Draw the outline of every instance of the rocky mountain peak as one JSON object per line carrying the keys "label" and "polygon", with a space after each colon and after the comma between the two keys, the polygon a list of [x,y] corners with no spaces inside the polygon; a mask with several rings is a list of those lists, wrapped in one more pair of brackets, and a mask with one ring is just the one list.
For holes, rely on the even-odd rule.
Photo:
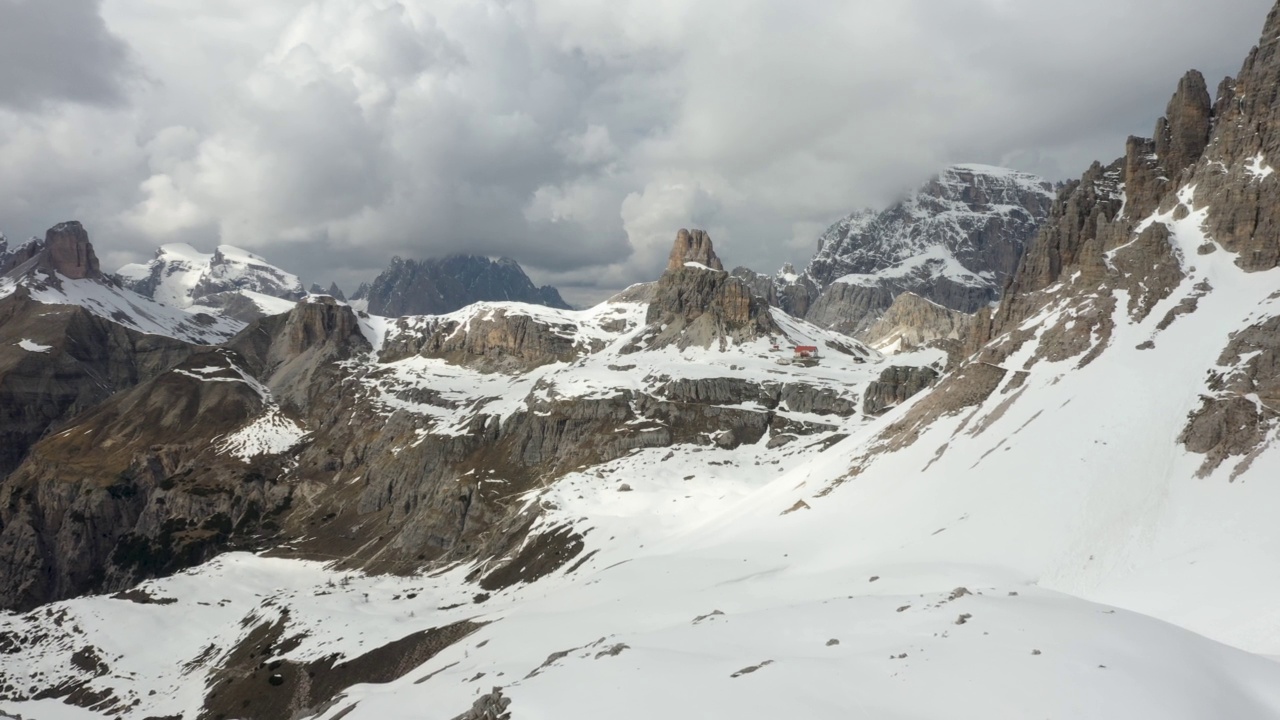
{"label": "rocky mountain peak", "polygon": [[43,251],[50,268],[70,279],[101,278],[99,263],[86,231],[78,221],[69,221],[58,224],[46,232]]}
{"label": "rocky mountain peak", "polygon": [[951,310],[970,314],[998,299],[1005,280],[1016,270],[1026,245],[1048,214],[1056,196],[1054,185],[1039,177],[1014,170],[977,164],[952,165],[895,204],[883,210],[857,210],[831,226],[819,240],[817,253],[801,275],[773,292],[783,309],[822,327],[858,336],[879,319],[902,292],[911,292]]}
{"label": "rocky mountain peak", "polygon": [[715,253],[710,236],[706,231],[698,229],[691,230],[685,229],[679,229],[668,262],[667,268],[668,272],[682,267],[687,263],[694,262],[719,271],[724,271],[724,267]]}
{"label": "rocky mountain peak", "polygon": [[1199,71],[1191,70],[1180,81],[1167,107],[1165,116],[1158,120],[1154,135],[1155,151],[1164,166],[1172,173],[1178,173],[1198,160],[1208,144],[1211,129],[1212,103],[1204,77]]}
{"label": "rocky mountain peak", "polygon": [[367,309],[371,314],[389,317],[448,314],[478,301],[508,301],[542,305],[560,309],[570,308],[553,286],[535,286],[517,262],[509,258],[492,259],[484,256],[457,254],[441,258],[409,260],[394,256],[388,267],[370,284],[361,286],[350,299],[367,302]]}
{"label": "rocky mountain peak", "polygon": [[781,333],[772,317],[767,300],[754,294],[749,280],[726,272],[714,252],[710,237],[705,231],[681,229],[677,234],[667,269],[656,284],[646,318],[652,332],[641,339],[650,347],[673,345],[683,348],[693,346],[708,347],[717,342],[723,349],[729,341],[739,342]]}

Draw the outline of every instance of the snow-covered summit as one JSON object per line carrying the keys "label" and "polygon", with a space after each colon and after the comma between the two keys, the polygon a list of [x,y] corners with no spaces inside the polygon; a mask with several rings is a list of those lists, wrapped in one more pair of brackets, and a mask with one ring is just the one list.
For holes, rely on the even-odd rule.
{"label": "snow-covered summit", "polygon": [[229,245],[219,245],[213,253],[204,253],[183,242],[161,245],[152,261],[144,264],[127,264],[115,273],[124,286],[140,294],[175,308],[189,308],[195,305],[212,305],[206,298],[221,293],[246,291],[276,298],[295,301],[307,295],[298,277],[279,268],[254,253]]}
{"label": "snow-covered summit", "polygon": [[818,252],[803,273],[823,288],[849,274],[863,275],[887,272],[921,255],[942,250],[956,262],[946,275],[966,284],[974,282],[972,276],[987,274],[994,280],[1012,273],[1023,246],[1047,213],[1054,195],[1053,186],[1039,177],[1014,170],[981,165],[955,165],[910,193],[904,200],[884,210],[857,210],[831,226],[819,239]]}
{"label": "snow-covered summit", "polygon": [[1049,212],[1055,193],[1054,186],[1040,177],[1012,169],[976,164],[952,165],[887,209],[858,209],[835,223],[819,238],[817,252],[803,272],[787,282],[787,273],[780,273],[775,293],[784,309],[822,326],[853,334],[866,330],[902,292],[911,292],[953,310],[971,313],[997,299],[1003,282],[1016,268],[1026,245]]}

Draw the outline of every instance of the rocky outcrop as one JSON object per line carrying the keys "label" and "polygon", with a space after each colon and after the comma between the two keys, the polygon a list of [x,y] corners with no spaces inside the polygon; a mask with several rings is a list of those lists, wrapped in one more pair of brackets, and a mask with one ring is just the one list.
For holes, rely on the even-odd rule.
{"label": "rocky outcrop", "polygon": [[454,255],[445,258],[418,261],[393,258],[391,265],[368,286],[363,286],[351,297],[351,301],[364,301],[370,314],[391,317],[414,315],[434,315],[450,313],[473,303],[485,301],[508,301],[528,303],[563,309],[570,308],[552,286],[536,287],[516,262],[509,258],[492,259],[473,255]]}
{"label": "rocky outcrop", "polygon": [[[569,362],[587,353],[600,350],[601,342],[584,340],[576,323],[542,318],[510,308],[478,305],[472,315],[401,319],[390,333],[380,355],[381,361],[390,362],[414,355],[444,359],[455,364],[476,368],[486,372],[519,372],[555,362]],[[612,328],[620,332],[629,329],[624,320],[622,325]]]}
{"label": "rocky outcrop", "polygon": [[504,696],[500,687],[494,687],[492,691],[482,696],[475,701],[471,709],[458,716],[453,720],[511,720],[511,714],[508,709],[511,701]]}
{"label": "rocky outcrop", "polygon": [[229,367],[222,350],[191,358],[176,369],[115,396],[78,418],[74,430],[45,438],[33,448],[25,462],[0,485],[0,577],[4,577],[0,606],[25,608],[92,589],[120,589],[145,578],[182,569],[238,542],[250,544],[262,533],[265,519],[278,513],[288,495],[263,469],[220,456],[213,439],[233,430],[262,410],[263,397],[250,385],[208,372],[207,367]]}
{"label": "rocky outcrop", "polygon": [[695,229],[691,231],[687,229],[680,229],[678,233],[670,255],[666,270],[670,271],[680,269],[690,262],[699,264],[718,271],[724,271],[724,267],[713,249],[710,237],[704,230]]}
{"label": "rocky outcrop", "polygon": [[333,282],[327,290],[323,288],[317,283],[313,283],[308,292],[312,295],[327,295],[345,303],[347,298],[339,287]]}
{"label": "rocky outcrop", "polygon": [[4,276],[16,267],[25,263],[35,257],[42,245],[38,238],[33,238],[19,245],[13,245],[0,234],[0,276]]}
{"label": "rocky outcrop", "polygon": [[1179,440],[1188,450],[1206,456],[1199,473],[1205,476],[1231,457],[1242,458],[1233,470],[1233,478],[1247,469],[1253,456],[1264,447],[1268,436],[1280,421],[1280,317],[1272,317],[1235,334],[1218,359],[1219,370],[1211,375],[1199,407],[1191,413]]}
{"label": "rocky outcrop", "polygon": [[48,230],[43,240],[33,239],[22,245],[10,250],[6,241],[0,249],[0,275],[28,275],[41,271],[47,275],[49,282],[57,284],[59,276],[74,280],[103,278],[98,260],[84,228],[79,222],[69,221],[56,225]]}
{"label": "rocky outcrop", "polygon": [[57,225],[47,231],[43,251],[46,255],[49,268],[70,279],[102,278],[99,263],[87,234],[80,222],[68,221]]}
{"label": "rocky outcrop", "polygon": [[766,301],[770,305],[781,308],[795,317],[805,318],[812,303],[819,294],[813,282],[804,276],[797,274],[792,264],[788,263],[774,276],[770,277],[741,266],[734,268],[731,274],[746,283],[753,294]]}
{"label": "rocky outcrop", "polygon": [[927,367],[905,366],[894,366],[885,369],[877,380],[869,385],[864,396],[863,412],[869,415],[879,415],[900,404],[933,385],[940,375],[935,369]]}
{"label": "rocky outcrop", "polygon": [[973,316],[951,310],[912,293],[903,293],[897,297],[882,317],[861,334],[862,339],[874,348],[883,351],[908,351],[928,346],[957,347],[963,344],[973,320]]}
{"label": "rocky outcrop", "polygon": [[[743,342],[782,333],[771,316],[769,305],[762,299],[755,296],[744,281],[725,272],[713,249],[710,237],[701,231],[680,230],[671,254],[672,262],[657,283],[646,317],[649,332],[637,339],[636,349],[642,346],[652,349],[672,345],[683,348],[695,346],[708,348],[715,344],[722,347],[731,342]],[[690,252],[704,261],[675,262]]]}

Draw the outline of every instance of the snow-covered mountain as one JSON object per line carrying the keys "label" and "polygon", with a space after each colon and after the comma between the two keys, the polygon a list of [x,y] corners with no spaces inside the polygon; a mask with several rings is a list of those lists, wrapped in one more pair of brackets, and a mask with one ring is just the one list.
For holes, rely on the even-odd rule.
{"label": "snow-covered mountain", "polygon": [[[1280,4],[1241,70],[1212,100],[1198,72],[1184,77],[1150,140],[1132,138],[1123,157],[1068,184],[1014,270],[998,307],[979,309],[958,350],[915,349],[892,357],[773,308],[722,266],[704,233],[681,233],[664,276],[637,297],[578,312],[514,303],[482,303],[448,314],[390,319],[363,314],[332,298],[312,298],[283,315],[261,318],[222,346],[196,349],[49,428],[0,482],[0,600],[16,612],[0,616],[0,711],[38,718],[263,718],[488,720],[689,717],[779,718],[1280,718],[1280,625],[1276,614],[1280,441],[1280,178],[1270,171],[1279,152]],[[0,299],[0,353],[39,355],[55,338],[8,341],[52,307],[19,304]],[[960,322],[921,298],[898,305],[902,318],[924,317],[935,335]]]}
{"label": "snow-covered mountain", "polygon": [[169,337],[195,344],[214,344],[227,340],[243,327],[243,323],[219,315],[185,312],[174,306],[162,304],[122,286],[112,278],[101,274],[96,255],[83,227],[75,221],[59,224],[48,231],[44,240],[32,239],[9,254],[11,267],[0,279],[0,299],[17,293],[43,305],[76,307],[140,333]]}
{"label": "snow-covered mountain", "polygon": [[144,264],[127,264],[114,274],[124,287],[170,307],[225,314],[243,321],[249,321],[265,315],[287,312],[295,302],[307,295],[298,277],[271,264],[260,256],[229,245],[219,245],[213,253],[203,253],[184,243],[171,243],[160,247],[152,260]]}
{"label": "snow-covered mountain", "polygon": [[832,225],[819,239],[817,253],[800,274],[788,266],[772,278],[763,278],[743,269],[734,271],[752,280],[755,291],[789,312],[818,325],[858,336],[884,315],[896,297],[907,291],[951,310],[970,314],[998,299],[1005,280],[1013,273],[1026,245],[1046,217],[1056,194],[1053,185],[1038,177],[1010,169],[971,164],[951,166],[899,202],[884,210],[859,209]]}
{"label": "snow-covered mountain", "polygon": [[449,313],[476,302],[522,302],[563,309],[569,308],[554,287],[534,285],[517,262],[509,258],[492,258],[470,255],[453,255],[448,257],[422,260],[406,260],[394,257],[389,267],[370,284],[363,285],[350,297],[355,306],[376,315],[392,317]]}

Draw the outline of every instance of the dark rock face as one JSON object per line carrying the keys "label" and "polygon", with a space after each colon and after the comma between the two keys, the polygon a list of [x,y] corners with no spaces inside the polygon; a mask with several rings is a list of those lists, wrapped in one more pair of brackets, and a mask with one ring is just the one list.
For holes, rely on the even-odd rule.
{"label": "dark rock face", "polygon": [[930,387],[938,380],[939,373],[930,367],[894,366],[884,370],[879,379],[869,385],[864,397],[863,412],[869,415],[879,415],[900,404],[922,391]]}
{"label": "dark rock face", "polygon": [[[121,391],[155,376],[189,356],[194,347],[177,340],[134,332],[76,307],[37,305],[22,288],[0,301],[0,480],[16,468],[34,443],[56,425]],[[48,349],[31,353],[17,345],[23,339]]]}
{"label": "dark rock face", "polygon": [[103,279],[98,260],[84,228],[79,222],[71,221],[56,225],[47,231],[44,240],[33,238],[22,245],[10,249],[6,240],[0,237],[0,276],[16,272],[27,272],[38,269],[50,273],[57,273],[69,279]]}
{"label": "dark rock face", "polygon": [[1053,186],[1037,177],[1009,170],[979,166],[957,166],[948,169],[899,203],[881,212],[866,210],[853,213],[831,227],[819,240],[819,250],[803,274],[773,291],[779,307],[818,325],[858,336],[882,316],[898,295],[908,291],[957,312],[972,313],[998,299],[1004,281],[1016,270],[1026,244],[1049,213],[1054,195]]}
{"label": "dark rock face", "polygon": [[41,241],[37,238],[33,238],[20,245],[13,245],[4,237],[0,235],[0,276],[5,275],[18,266],[34,258],[42,246]]}
{"label": "dark rock face", "polygon": [[465,255],[454,255],[446,258],[418,261],[393,258],[391,265],[369,287],[361,286],[351,300],[368,300],[368,311],[375,315],[391,317],[444,314],[480,301],[509,301],[543,305],[563,309],[570,308],[552,286],[536,287],[514,260],[503,258],[495,261],[484,257]]}
{"label": "dark rock face", "polygon": [[71,279],[102,278],[98,261],[87,233],[79,222],[69,221],[55,226],[47,231],[44,246],[50,267],[59,273]]}
{"label": "dark rock face", "polygon": [[[682,262],[665,272],[658,282],[645,320],[653,331],[641,340],[651,348],[673,345],[683,348],[692,346],[709,347],[714,343],[740,342],[782,333],[771,317],[769,306],[766,301],[754,295],[744,281],[723,271],[705,268],[722,266],[712,250],[710,238],[703,233],[697,247],[706,261],[701,263],[704,267],[686,265]],[[678,237],[671,257],[676,257],[687,241],[684,235]]]}

